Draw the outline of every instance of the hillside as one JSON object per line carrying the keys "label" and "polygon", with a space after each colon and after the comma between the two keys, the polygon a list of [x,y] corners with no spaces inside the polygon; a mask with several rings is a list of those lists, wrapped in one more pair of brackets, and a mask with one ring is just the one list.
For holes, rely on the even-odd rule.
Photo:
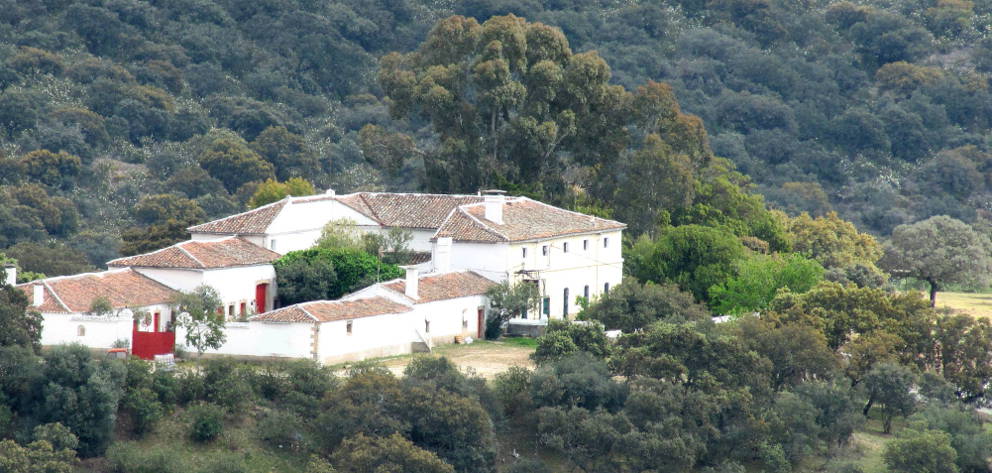
{"label": "hillside", "polygon": [[[261,180],[305,177],[318,189],[474,191],[477,181],[442,186],[424,153],[438,148],[438,134],[423,117],[390,113],[388,105],[397,103],[379,84],[379,59],[389,51],[414,51],[437,20],[456,13],[483,20],[508,13],[561,28],[575,53],[596,49],[609,65],[608,81],[633,91],[652,80],[669,83],[683,111],[701,117],[714,155],[731,159],[775,208],[818,215],[833,209],[865,230],[884,236],[896,225],[944,213],[970,222],[983,217],[990,186],[988,140],[992,114],[987,75],[992,69],[992,40],[985,37],[992,10],[990,2],[929,1],[791,2],[768,0],[683,1],[665,5],[633,1],[472,1],[468,2],[360,1],[111,0],[22,2],[6,0],[0,15],[0,194],[0,249],[22,261],[42,252],[61,264],[37,264],[32,270],[56,275],[99,265],[118,254],[148,250],[182,238],[185,224],[244,209]],[[486,182],[567,206],[598,206],[623,217],[645,203],[623,198],[586,170],[623,167],[622,157],[609,149],[592,150],[604,161],[590,164],[566,141],[560,154],[563,167],[543,176],[501,171]]]}

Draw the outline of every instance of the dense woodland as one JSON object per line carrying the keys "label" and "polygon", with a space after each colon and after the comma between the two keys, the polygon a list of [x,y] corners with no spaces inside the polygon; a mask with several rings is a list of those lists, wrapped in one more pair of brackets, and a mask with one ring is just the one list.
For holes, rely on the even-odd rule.
{"label": "dense woodland", "polygon": [[[443,358],[418,359],[400,376],[364,363],[339,376],[312,363],[197,362],[173,373],[151,372],[144,362],[95,359],[81,346],[39,350],[40,316],[29,311],[25,296],[7,285],[0,292],[0,472],[104,471],[513,472],[627,472],[862,471],[851,437],[870,423],[887,434],[883,467],[892,472],[987,472],[992,439],[974,409],[987,405],[992,374],[992,324],[933,308],[938,292],[949,287],[985,288],[992,270],[991,153],[992,2],[957,0],[787,1],[769,0],[420,2],[416,1],[214,0],[0,1],[0,259],[16,259],[21,280],[85,271],[119,255],[149,251],[186,238],[187,225],[321,189],[462,192],[494,187],[626,223],[625,282],[598,300],[583,302],[582,323],[553,323],[536,344],[536,370],[512,369],[490,381],[459,371]],[[403,235],[366,241],[330,225],[317,248],[287,255],[276,264],[284,302],[336,297],[398,268],[378,259],[384,247],[401,256]],[[501,322],[533,306],[533,293],[503,284],[493,291],[487,336],[498,339]],[[893,282],[917,281],[931,296],[895,291]],[[732,321],[714,325],[712,315],[730,315]],[[611,342],[603,329],[626,333]]]}

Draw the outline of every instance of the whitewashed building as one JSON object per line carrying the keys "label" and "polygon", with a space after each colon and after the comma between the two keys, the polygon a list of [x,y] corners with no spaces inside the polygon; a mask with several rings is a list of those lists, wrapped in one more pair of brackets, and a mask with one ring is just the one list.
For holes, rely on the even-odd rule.
{"label": "whitewashed building", "polygon": [[224,305],[222,310],[228,319],[233,320],[268,311],[274,308],[275,294],[275,272],[272,262],[280,256],[241,237],[223,237],[207,241],[186,241],[149,253],[112,260],[106,264],[112,268],[128,267],[173,289],[188,292],[201,285],[207,285],[215,289]]}
{"label": "whitewashed building", "polygon": [[[37,311],[43,316],[42,345],[52,345],[77,343],[93,348],[104,349],[112,347],[119,340],[131,345],[137,332],[144,334],[166,333],[172,321],[172,315],[169,302],[175,293],[172,289],[138,272],[125,268],[100,272],[48,278],[17,285],[30,301],[29,310]],[[92,313],[94,302],[102,297],[110,304],[111,313],[97,314]]]}
{"label": "whitewashed building", "polygon": [[621,250],[623,223],[566,210],[523,197],[508,197],[496,192],[486,195],[462,195],[361,192],[339,196],[330,191],[325,195],[287,198],[260,208],[188,228],[194,241],[206,241],[237,236],[281,254],[312,247],[327,222],[344,218],[352,220],[362,232],[385,232],[392,228],[408,229],[413,235],[411,250],[431,252],[433,263],[420,265],[421,269],[443,272],[449,269],[472,270],[494,281],[525,281],[539,286],[544,301],[529,317],[541,319],[573,315],[579,311],[578,298],[593,299],[621,282],[623,261]]}
{"label": "whitewashed building", "polygon": [[206,350],[208,354],[249,355],[263,357],[284,357],[309,358],[327,364],[411,353],[419,346],[428,348],[437,344],[453,342],[456,336],[475,338],[481,336],[484,320],[485,292],[496,283],[471,271],[458,271],[439,274],[418,275],[415,269],[410,269],[406,278],[377,284],[335,301],[314,301],[297,304],[254,316],[245,324],[228,324],[225,344],[218,349]]}

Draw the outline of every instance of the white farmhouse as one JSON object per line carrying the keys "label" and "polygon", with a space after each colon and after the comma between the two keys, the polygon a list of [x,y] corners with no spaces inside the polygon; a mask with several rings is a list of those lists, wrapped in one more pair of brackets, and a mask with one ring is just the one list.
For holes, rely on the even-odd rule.
{"label": "white farmhouse", "polygon": [[[15,286],[26,294],[30,302],[30,309],[41,313],[43,317],[42,345],[79,343],[92,348],[107,349],[120,339],[132,344],[136,333],[153,335],[167,332],[172,318],[169,302],[175,293],[172,289],[135,271],[128,269],[116,269],[108,271],[48,278]],[[106,299],[112,309],[109,314],[92,314],[91,309],[98,298]],[[134,314],[144,315],[137,319]],[[173,346],[167,345],[170,353]]]}
{"label": "white farmhouse", "polygon": [[543,297],[542,306],[530,318],[544,319],[576,314],[578,297],[593,299],[622,281],[621,241],[624,224],[559,208],[524,197],[506,197],[497,192],[486,195],[462,195],[361,192],[339,196],[330,191],[325,195],[287,198],[260,208],[189,228],[193,241],[207,241],[236,236],[279,253],[309,248],[316,242],[324,225],[332,220],[350,218],[362,232],[384,232],[391,228],[407,229],[413,234],[411,250],[431,252],[434,263],[420,266],[440,272],[450,269],[472,270],[494,281],[524,281],[538,285]]}
{"label": "white farmhouse", "polygon": [[228,324],[225,343],[219,349],[206,350],[207,354],[247,355],[278,358],[283,357],[309,358],[326,364],[411,353],[420,347],[427,348],[439,343],[451,343],[457,337],[481,337],[484,320],[485,292],[496,283],[471,271],[458,271],[439,274],[418,275],[416,269],[410,269],[406,278],[377,284],[335,301],[315,301],[296,304],[251,317],[246,324]]}
{"label": "white farmhouse", "polygon": [[186,241],[149,253],[112,260],[106,264],[112,268],[128,267],[173,289],[188,292],[201,285],[207,285],[216,289],[224,305],[222,310],[229,320],[267,311],[274,307],[275,293],[275,272],[271,263],[280,256],[241,237],[223,237],[214,240],[204,241]]}

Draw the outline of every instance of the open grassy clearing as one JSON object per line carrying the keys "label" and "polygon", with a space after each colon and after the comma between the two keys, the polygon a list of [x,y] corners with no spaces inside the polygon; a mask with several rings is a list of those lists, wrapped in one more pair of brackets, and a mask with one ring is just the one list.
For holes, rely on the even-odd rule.
{"label": "open grassy clearing", "polygon": [[[521,338],[496,341],[477,341],[471,344],[450,344],[436,347],[430,355],[445,356],[463,371],[470,370],[485,378],[490,379],[512,366],[519,366],[534,369],[534,362],[528,357],[534,352],[536,341]],[[428,354],[411,354],[369,360],[381,364],[399,376],[409,363],[417,356],[423,356]],[[333,367],[338,375],[343,375],[350,364],[344,364]]]}
{"label": "open grassy clearing", "polygon": [[938,292],[936,302],[937,308],[947,308],[969,314],[976,317],[988,318],[992,317],[992,293],[976,293],[954,292]]}

